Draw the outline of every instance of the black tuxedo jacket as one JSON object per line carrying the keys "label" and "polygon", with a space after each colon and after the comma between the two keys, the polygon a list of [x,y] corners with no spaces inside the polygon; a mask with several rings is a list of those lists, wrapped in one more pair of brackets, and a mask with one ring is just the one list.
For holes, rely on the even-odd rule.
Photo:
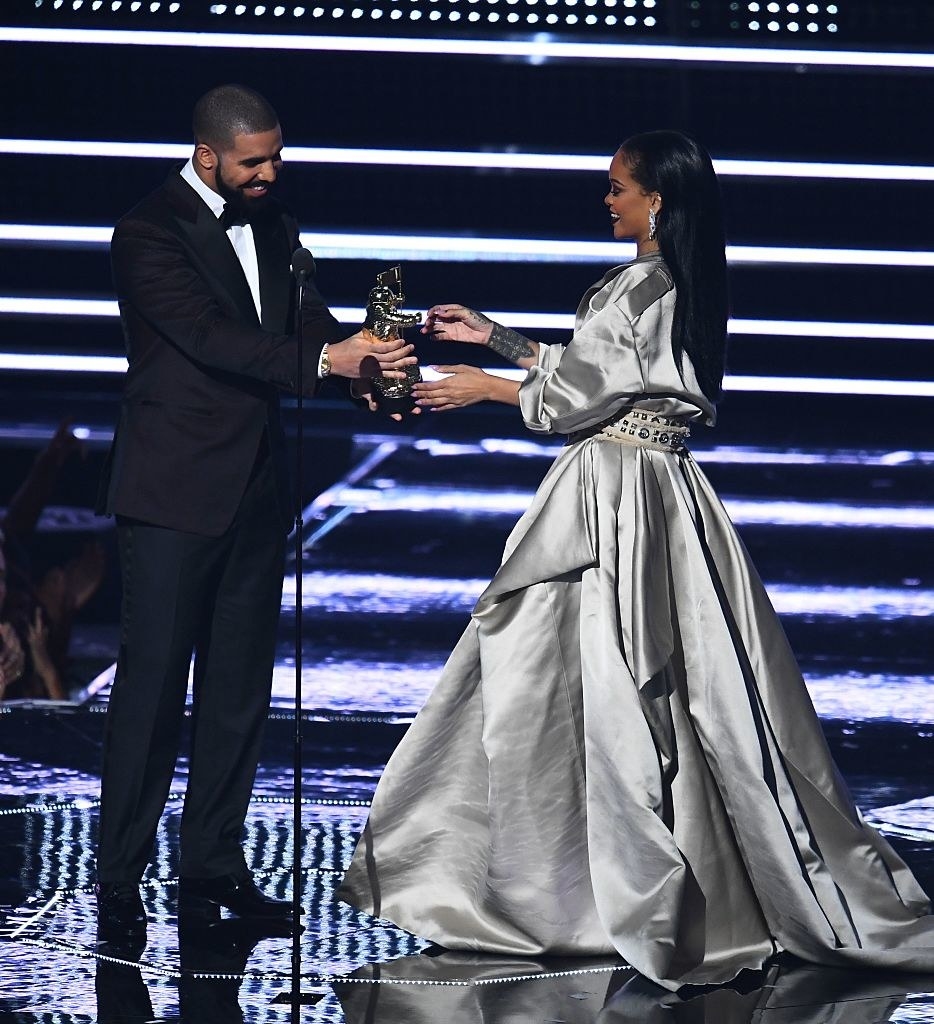
{"label": "black tuxedo jacket", "polygon": [[[102,482],[98,511],[205,536],[220,536],[231,522],[252,471],[265,432],[275,462],[284,528],[292,519],[278,391],[297,392],[297,343],[293,333],[296,293],[290,257],[299,244],[297,221],[273,200],[252,223],[259,269],[262,323],[258,319],[248,282],[231,244],[217,218],[186,181],[177,173],[118,222],[112,238],[111,259],[129,365],[117,428]],[[343,335],[311,278],[305,286],[302,313],[304,343],[302,392],[312,396],[318,387],[317,368],[321,347]]]}

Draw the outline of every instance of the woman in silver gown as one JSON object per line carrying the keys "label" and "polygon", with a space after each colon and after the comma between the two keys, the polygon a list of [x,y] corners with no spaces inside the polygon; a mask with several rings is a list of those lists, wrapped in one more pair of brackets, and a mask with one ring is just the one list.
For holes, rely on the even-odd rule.
{"label": "woman in silver gown", "polygon": [[863,821],[837,771],[792,652],[758,576],[722,505],[684,443],[693,424],[713,424],[723,369],[727,311],[724,242],[717,183],[709,157],[692,139],[675,132],[652,132],[629,139],[612,160],[607,198],[615,238],[637,240],[637,259],[608,273],[583,296],[570,344],[539,346],[463,306],[435,306],[424,329],[438,338],[487,344],[529,371],[521,385],[469,367],[446,367],[452,376],[417,389],[422,408],[444,410],[488,398],[518,404],[530,430],[570,436],[508,540],[501,567],[481,598],[437,685],[385,769],[339,898],[448,948],[533,956],[619,954],[642,974],[666,987],[725,982],[783,950],[820,963],[934,971],[934,921],[925,893],[885,840]]}

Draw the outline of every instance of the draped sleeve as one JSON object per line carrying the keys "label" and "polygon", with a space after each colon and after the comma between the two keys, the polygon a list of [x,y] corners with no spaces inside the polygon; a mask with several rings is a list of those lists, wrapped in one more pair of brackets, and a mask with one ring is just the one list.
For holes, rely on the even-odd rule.
{"label": "draped sleeve", "polygon": [[541,346],[537,365],[531,367],[519,391],[520,407],[528,429],[543,433],[570,433],[601,423],[635,404],[666,415],[701,416],[711,423],[714,411],[700,390],[686,354],[680,371],[671,353],[671,335],[675,295],[672,279],[662,260],[654,259],[619,267],[583,296],[574,333],[569,345]]}

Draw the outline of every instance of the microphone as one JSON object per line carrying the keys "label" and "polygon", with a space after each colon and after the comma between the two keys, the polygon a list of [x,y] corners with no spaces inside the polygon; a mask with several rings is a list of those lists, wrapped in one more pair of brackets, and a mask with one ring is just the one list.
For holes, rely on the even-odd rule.
{"label": "microphone", "polygon": [[299,283],[303,283],[306,278],[314,274],[315,268],[315,262],[311,252],[307,248],[301,247],[293,252],[292,256],[291,267],[292,271]]}

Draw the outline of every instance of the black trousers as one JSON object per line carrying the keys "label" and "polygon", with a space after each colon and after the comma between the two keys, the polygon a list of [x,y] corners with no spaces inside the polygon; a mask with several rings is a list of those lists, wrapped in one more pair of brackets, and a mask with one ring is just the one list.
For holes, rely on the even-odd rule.
{"label": "black trousers", "polygon": [[123,587],[120,653],[108,710],[104,752],[97,869],[101,883],[138,882],[151,856],[158,824],[168,795],[177,758],[192,654],[195,658],[189,773],[180,833],[180,875],[197,878],[246,873],[241,841],[268,709],[281,598],[285,547],[271,458],[256,468],[231,527],[218,539],[128,521],[117,522]]}

